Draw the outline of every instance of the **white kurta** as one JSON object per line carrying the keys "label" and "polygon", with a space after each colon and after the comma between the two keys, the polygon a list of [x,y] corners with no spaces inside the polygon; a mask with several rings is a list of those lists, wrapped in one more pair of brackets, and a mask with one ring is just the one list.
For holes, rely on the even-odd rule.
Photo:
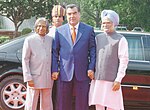
{"label": "white kurta", "polygon": [[52,51],[52,42],[53,38],[46,35],[43,37],[42,37],[36,33],[26,38],[23,47],[22,60],[23,74],[24,78],[24,82],[27,82],[32,80],[34,83],[34,87],[31,87],[27,86],[27,94],[25,106],[25,110],[37,110],[37,105],[39,96],[40,94],[40,110],[53,110],[52,97],[52,91],[53,81],[51,78],[51,58],[52,54],[51,49]]}
{"label": "white kurta", "polygon": [[24,82],[27,82],[33,80],[35,88],[41,89],[44,88],[52,88],[53,84],[53,80],[51,78],[51,66],[52,48],[52,39],[54,38],[47,36],[41,37],[37,34],[34,34],[26,38],[24,43],[22,57],[22,63],[24,79]]}
{"label": "white kurta", "polygon": [[[112,91],[113,82],[106,81],[102,80],[92,80],[91,83],[89,94],[89,105],[94,105],[98,104],[104,106],[106,106],[113,109],[116,109],[121,108],[119,109],[124,110],[123,99],[121,87],[120,90],[116,91]],[[117,76],[115,80],[116,81],[121,82],[122,78],[125,76],[125,72],[127,67],[128,61],[128,44],[125,38],[124,37],[122,38],[121,39],[119,43],[118,51],[119,61],[119,66]]]}

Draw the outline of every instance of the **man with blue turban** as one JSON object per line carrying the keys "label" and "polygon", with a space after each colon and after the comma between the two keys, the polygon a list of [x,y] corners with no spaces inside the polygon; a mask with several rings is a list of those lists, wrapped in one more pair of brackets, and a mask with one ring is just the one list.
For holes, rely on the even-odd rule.
{"label": "man with blue turban", "polygon": [[123,35],[119,34],[115,31],[115,25],[116,27],[119,23],[119,16],[115,11],[111,10],[103,10],[101,13],[102,26],[101,26],[103,33],[100,34],[96,36],[96,57],[97,55],[96,61],[96,65],[95,78],[91,82],[90,90],[89,95],[89,105],[96,105],[96,110],[105,110],[105,106],[108,110],[124,110],[123,100],[121,86],[121,82],[124,76],[125,76],[125,72],[128,64],[128,45],[127,41]]}

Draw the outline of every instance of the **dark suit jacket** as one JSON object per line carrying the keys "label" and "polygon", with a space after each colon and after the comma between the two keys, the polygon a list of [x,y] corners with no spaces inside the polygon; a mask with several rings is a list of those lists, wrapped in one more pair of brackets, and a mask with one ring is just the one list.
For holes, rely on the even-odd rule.
{"label": "dark suit jacket", "polygon": [[[72,80],[74,73],[75,75],[77,80],[81,81],[89,79],[87,75],[87,71],[89,70],[93,70],[94,72],[95,67],[96,53],[96,49],[95,36],[94,29],[90,26],[83,23],[79,23],[78,31],[76,39],[75,44],[72,43],[71,34],[69,26],[69,24],[66,24],[60,27],[56,30],[55,37],[53,44],[53,49],[52,68],[52,72],[56,72],[60,71],[60,77],[62,81],[68,81]],[[61,68],[58,68],[59,67]]]}

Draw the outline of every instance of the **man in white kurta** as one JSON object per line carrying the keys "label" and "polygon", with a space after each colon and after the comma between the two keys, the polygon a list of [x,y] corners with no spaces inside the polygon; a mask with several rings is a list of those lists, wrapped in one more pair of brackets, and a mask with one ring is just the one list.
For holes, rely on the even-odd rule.
{"label": "man in white kurta", "polygon": [[96,54],[97,58],[96,59],[96,67],[95,78],[91,83],[89,95],[89,105],[96,105],[96,110],[105,110],[105,106],[107,109],[108,110],[124,110],[123,99],[121,87],[121,81],[125,75],[126,67],[127,69],[128,59],[128,45],[127,41],[124,36],[123,36],[119,34],[115,31],[115,25],[116,27],[119,23],[119,17],[117,13],[111,10],[105,10],[101,12],[102,24],[102,29],[104,32],[104,33],[97,35],[96,38],[97,51]]}
{"label": "man in white kurta", "polygon": [[53,110],[52,98],[51,97],[52,91],[53,81],[51,78],[51,56],[52,42],[53,38],[46,35],[48,32],[48,28],[49,28],[47,20],[44,18],[40,18],[36,20],[35,25],[35,33],[26,38],[23,46],[22,63],[23,70],[24,82],[27,82],[27,93],[25,106],[25,110],[37,110],[37,106],[39,95],[40,97],[40,110]]}

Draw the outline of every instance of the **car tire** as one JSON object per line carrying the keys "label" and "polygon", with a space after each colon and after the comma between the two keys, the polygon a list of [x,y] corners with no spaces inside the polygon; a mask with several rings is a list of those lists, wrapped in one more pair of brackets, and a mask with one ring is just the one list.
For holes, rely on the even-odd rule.
{"label": "car tire", "polygon": [[26,87],[24,82],[23,81],[23,77],[20,75],[11,75],[13,76],[9,76],[3,79],[0,83],[0,105],[2,109],[3,110],[23,110],[26,98]]}

